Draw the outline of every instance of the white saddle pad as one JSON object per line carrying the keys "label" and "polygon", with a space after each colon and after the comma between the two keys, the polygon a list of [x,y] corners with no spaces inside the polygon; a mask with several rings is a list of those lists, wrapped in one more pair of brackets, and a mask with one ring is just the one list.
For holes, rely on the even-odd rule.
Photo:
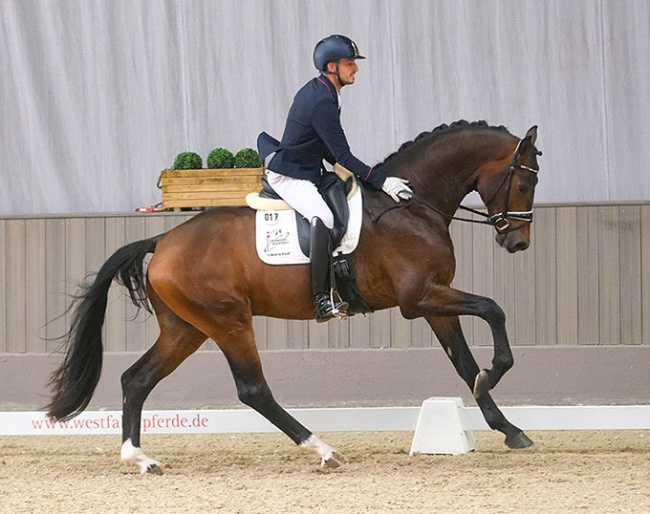
{"label": "white saddle pad", "polygon": [[[294,210],[257,210],[256,215],[256,249],[261,260],[267,264],[274,265],[302,264],[309,263],[310,259],[302,253],[299,243],[296,216]],[[356,191],[348,200],[349,214],[348,227],[339,247],[333,252],[335,255],[339,253],[350,254],[358,244],[362,219],[362,199],[361,192],[358,187]]]}

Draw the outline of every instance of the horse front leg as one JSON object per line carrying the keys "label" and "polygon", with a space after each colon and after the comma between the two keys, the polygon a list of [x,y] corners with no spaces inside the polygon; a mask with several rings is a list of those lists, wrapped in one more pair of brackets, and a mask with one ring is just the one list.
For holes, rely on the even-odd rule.
{"label": "horse front leg", "polygon": [[472,379],[472,388],[474,396],[477,400],[486,394],[497,385],[503,376],[513,365],[514,361],[506,330],[504,312],[495,301],[489,298],[461,291],[442,285],[435,285],[423,299],[415,304],[411,303],[400,305],[402,312],[408,319],[431,316],[451,316],[470,315],[479,317],[488,323],[492,332],[494,351],[491,369],[478,370]]}
{"label": "horse front leg", "polygon": [[[474,389],[476,378],[480,373],[479,368],[466,342],[458,317],[426,317],[427,321],[433,330],[460,377],[465,381],[470,389]],[[487,423],[493,430],[497,430],[505,435],[505,444],[512,449],[520,449],[532,446],[533,442],[522,430],[508,421],[496,404],[489,393],[484,393],[476,400]]]}
{"label": "horse front leg", "polygon": [[[475,377],[473,387],[474,398],[478,400],[496,386],[503,376],[514,365],[514,360],[507,335],[505,321],[506,321],[505,314],[499,305],[493,300],[489,298],[472,295],[468,295],[475,299],[478,308],[477,315],[483,319],[489,324],[492,334],[494,351],[491,369],[483,369],[478,372]],[[468,293],[461,293],[464,295]]]}

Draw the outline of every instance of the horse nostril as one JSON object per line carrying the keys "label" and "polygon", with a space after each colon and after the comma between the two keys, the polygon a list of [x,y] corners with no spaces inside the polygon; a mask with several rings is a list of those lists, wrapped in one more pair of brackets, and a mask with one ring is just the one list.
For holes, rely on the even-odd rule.
{"label": "horse nostril", "polygon": [[514,245],[508,247],[508,251],[511,253],[515,253],[519,251],[522,251],[527,249],[529,245],[529,243],[525,241],[520,241]]}

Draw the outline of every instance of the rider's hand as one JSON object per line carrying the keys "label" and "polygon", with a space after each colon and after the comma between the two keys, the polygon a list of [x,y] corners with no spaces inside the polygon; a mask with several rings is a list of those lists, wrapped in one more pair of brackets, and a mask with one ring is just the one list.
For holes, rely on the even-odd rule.
{"label": "rider's hand", "polygon": [[399,202],[401,200],[410,200],[413,196],[413,192],[408,185],[409,181],[398,177],[388,176],[382,186],[382,190],[388,194],[395,202]]}

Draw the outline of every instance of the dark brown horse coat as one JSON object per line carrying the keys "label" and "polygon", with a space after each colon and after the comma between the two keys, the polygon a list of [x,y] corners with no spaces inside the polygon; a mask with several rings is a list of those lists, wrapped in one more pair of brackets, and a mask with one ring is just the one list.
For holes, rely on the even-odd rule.
{"label": "dark brown horse coat", "polygon": [[[311,441],[314,436],[276,403],[265,380],[254,338],[252,318],[257,315],[289,319],[313,319],[308,265],[268,266],[255,254],[254,211],[244,207],[225,207],[206,211],[162,235],[122,247],[104,264],[93,283],[84,289],[69,335],[66,357],[52,379],[54,394],[47,411],[53,419],[64,419],[80,413],[90,401],[101,372],[101,333],[108,289],[115,276],[128,288],[136,305],[147,307],[147,297],[160,324],[160,334],[154,345],[122,377],[124,397],[123,440],[140,453],[140,416],[144,401],[154,386],[211,337],[229,360],[240,400],[260,412],[299,445]],[[422,317],[428,322],[462,378],[472,390],[489,426],[504,433],[508,447],[519,448],[533,444],[523,432],[505,419],[488,392],[514,363],[506,334],[504,313],[493,300],[450,288],[455,271],[455,257],[448,227],[463,198],[474,189],[479,193],[497,230],[497,242],[511,252],[525,250],[529,244],[533,197],[537,176],[536,126],[530,129],[521,141],[502,127],[491,127],[483,122],[459,122],[422,134],[383,162],[385,172],[410,180],[416,195],[412,201],[395,205],[389,197],[378,191],[365,190],[365,208],[361,237],[353,258],[359,291],[374,311],[397,306],[407,319]],[[491,370],[479,370],[460,328],[459,315],[478,315],[490,325],[494,340],[494,357]],[[325,464],[339,464],[338,455],[321,451]],[[147,458],[142,471],[159,471],[158,463]],[[143,264],[146,253],[154,253],[145,276]]]}

